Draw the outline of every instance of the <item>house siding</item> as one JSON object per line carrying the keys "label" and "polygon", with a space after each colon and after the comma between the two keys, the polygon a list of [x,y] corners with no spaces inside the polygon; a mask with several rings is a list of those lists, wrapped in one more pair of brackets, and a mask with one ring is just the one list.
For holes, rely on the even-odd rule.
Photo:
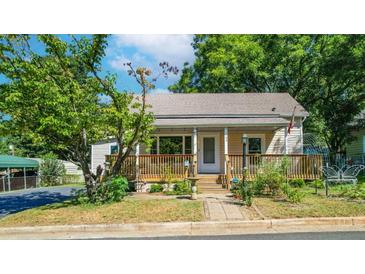
{"label": "house siding", "polygon": [[118,143],[114,142],[104,142],[106,143],[101,143],[92,145],[91,150],[91,171],[95,173],[98,165],[101,165],[102,168],[104,168],[105,159],[105,155],[109,155],[110,153],[110,147],[111,145],[115,145]]}
{"label": "house siding", "polygon": [[[288,134],[287,144],[288,154],[298,154],[303,153],[303,141],[301,120],[296,118],[294,126],[291,130],[290,134]],[[274,132],[267,133],[266,138],[266,144],[268,144],[266,150],[266,154],[285,154],[285,127]]]}
{"label": "house siding", "polygon": [[346,151],[347,155],[350,156],[358,155],[364,153],[364,148],[363,139],[365,135],[365,129],[357,132],[354,132],[353,134],[356,138],[356,140],[355,140],[348,145],[347,144]]}
{"label": "house siding", "polygon": [[[285,154],[285,129],[283,128],[273,131],[266,130],[266,131],[253,130],[252,128],[248,130],[237,128],[228,128],[228,154],[242,154],[242,146],[241,139],[243,134],[246,133],[250,137],[258,136],[263,138],[263,154]],[[301,119],[296,119],[290,134],[288,136],[288,141],[287,145],[288,149],[288,154],[298,154],[303,153],[303,147],[302,124]],[[99,164],[104,168],[105,156],[110,153],[110,146],[116,144],[114,141],[109,143],[105,143],[97,144],[92,146],[92,168],[94,172]],[[204,132],[219,132],[219,144],[220,166],[220,173],[224,174],[224,165],[225,161],[224,152],[224,132],[223,128],[198,128],[198,134]],[[192,129],[157,129],[155,134],[175,136],[184,135],[192,135]],[[144,144],[141,144],[140,149],[140,154],[149,154],[149,152]]]}

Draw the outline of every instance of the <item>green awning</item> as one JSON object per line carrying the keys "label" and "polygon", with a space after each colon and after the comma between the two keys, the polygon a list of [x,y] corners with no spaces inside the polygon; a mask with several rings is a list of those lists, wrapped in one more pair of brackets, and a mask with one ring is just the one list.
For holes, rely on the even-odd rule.
{"label": "green awning", "polygon": [[8,155],[0,155],[0,168],[25,168],[23,167],[30,168],[35,168],[39,166],[39,165],[38,161],[25,158]]}

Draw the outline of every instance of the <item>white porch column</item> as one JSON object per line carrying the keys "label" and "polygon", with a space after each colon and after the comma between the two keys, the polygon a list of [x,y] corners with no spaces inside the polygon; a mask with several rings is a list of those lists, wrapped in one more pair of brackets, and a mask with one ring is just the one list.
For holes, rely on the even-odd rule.
{"label": "white porch column", "polygon": [[198,143],[197,136],[197,128],[194,128],[193,131],[193,172],[195,177],[197,174],[197,148],[198,144],[196,143]]}
{"label": "white porch column", "polygon": [[224,170],[226,176],[227,174],[227,169],[228,153],[228,128],[224,128],[224,154],[225,158],[224,163]]}
{"label": "white porch column", "polygon": [[285,127],[284,134],[284,153],[285,155],[288,154],[288,129],[289,128]]}

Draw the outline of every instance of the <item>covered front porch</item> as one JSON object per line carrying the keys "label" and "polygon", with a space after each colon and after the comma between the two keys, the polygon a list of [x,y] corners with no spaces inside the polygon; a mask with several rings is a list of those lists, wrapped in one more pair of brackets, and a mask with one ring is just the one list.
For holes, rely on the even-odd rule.
{"label": "covered front porch", "polygon": [[[261,164],[266,161],[279,161],[286,155],[289,160],[288,177],[293,178],[301,178],[309,180],[319,178],[321,174],[322,158],[318,155],[303,155],[302,134],[301,129],[292,131],[289,136],[286,126],[280,125],[245,127],[214,127],[170,128],[161,128],[156,130],[152,146],[137,145],[135,155],[128,157],[124,164],[122,173],[130,179],[147,182],[157,182],[172,179],[180,179],[188,177],[196,177],[203,174],[214,174],[218,176],[220,183],[228,186],[233,177],[242,177],[243,148],[241,140],[243,134],[247,135],[248,143],[246,147],[248,176],[251,179],[255,177]],[[106,156],[106,162],[112,163],[115,158],[114,154]]]}

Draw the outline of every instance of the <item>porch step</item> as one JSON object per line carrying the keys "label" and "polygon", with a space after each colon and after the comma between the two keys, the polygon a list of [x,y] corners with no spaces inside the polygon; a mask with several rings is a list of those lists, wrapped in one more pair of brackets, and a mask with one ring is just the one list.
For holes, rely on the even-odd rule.
{"label": "porch step", "polygon": [[229,191],[226,189],[222,188],[222,186],[219,179],[221,175],[217,174],[199,174],[197,177],[199,178],[198,183],[198,190],[203,193],[226,193]]}

